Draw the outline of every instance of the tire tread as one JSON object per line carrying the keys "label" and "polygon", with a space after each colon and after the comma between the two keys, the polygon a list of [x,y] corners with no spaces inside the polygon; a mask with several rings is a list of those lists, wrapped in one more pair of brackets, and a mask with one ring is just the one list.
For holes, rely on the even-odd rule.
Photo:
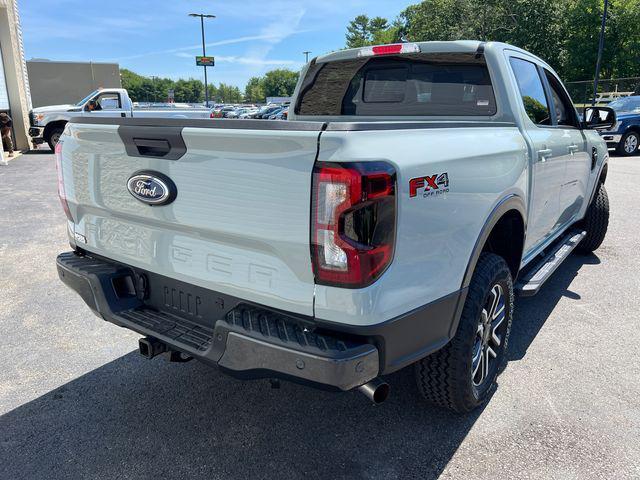
{"label": "tire tread", "polygon": [[607,232],[609,220],[609,205],[608,196],[604,184],[600,183],[594,199],[588,208],[583,223],[583,227],[587,233],[576,249],[583,253],[590,253],[596,250],[603,242]]}
{"label": "tire tread", "polygon": [[[507,301],[510,305],[506,332],[504,340],[504,351],[500,357],[502,362],[506,362],[506,352],[512,319],[514,295],[511,274],[505,260],[501,257],[492,253],[482,253],[474,272],[456,334],[446,346],[416,363],[415,372],[418,389],[422,396],[430,403],[460,413],[469,412],[485,401],[490,394],[493,385],[484,391],[479,398],[475,398],[471,389],[470,370],[470,354],[473,344],[479,315],[484,303],[488,287],[497,279],[506,278],[508,286]],[[502,370],[503,364],[496,369],[496,374]],[[495,378],[490,382],[495,385]]]}

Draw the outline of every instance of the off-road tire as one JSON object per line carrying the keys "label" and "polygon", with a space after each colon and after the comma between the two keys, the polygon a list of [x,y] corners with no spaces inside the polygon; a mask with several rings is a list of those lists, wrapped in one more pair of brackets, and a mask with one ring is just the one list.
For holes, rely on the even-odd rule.
{"label": "off-road tire", "polygon": [[[496,386],[497,374],[502,371],[506,363],[508,340],[512,322],[514,297],[512,276],[508,266],[503,257],[490,253],[482,253],[479,259],[473,275],[455,336],[445,347],[421,360],[415,364],[415,374],[419,391],[424,398],[431,403],[461,413],[466,413],[480,406],[489,398]],[[483,383],[475,387],[472,377],[472,356],[480,319],[485,304],[493,288],[497,283],[502,287],[504,294],[506,328],[503,335],[501,345],[493,367]]]}
{"label": "off-road tire", "polygon": [[582,253],[588,254],[599,248],[605,238],[608,227],[609,219],[609,203],[607,193],[604,184],[599,183],[597,190],[592,201],[587,210],[585,217],[582,222],[582,228],[586,231],[586,235],[578,245],[577,250]]}

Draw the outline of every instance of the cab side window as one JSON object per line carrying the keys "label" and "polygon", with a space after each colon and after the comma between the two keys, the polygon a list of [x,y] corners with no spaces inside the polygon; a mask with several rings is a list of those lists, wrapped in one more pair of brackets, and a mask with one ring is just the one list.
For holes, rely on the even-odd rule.
{"label": "cab side window", "polygon": [[577,127],[577,120],[574,107],[556,77],[545,69],[545,74],[549,83],[550,89],[552,94],[552,98],[555,109],[557,124],[559,126],[570,126]]}
{"label": "cab side window", "polygon": [[96,99],[97,106],[99,107],[95,110],[112,110],[121,108],[121,104],[119,94],[115,93],[107,93],[99,95]]}
{"label": "cab side window", "polygon": [[544,87],[536,66],[534,63],[519,58],[511,57],[510,63],[515,76],[525,111],[534,124],[547,126],[552,124],[550,110]]}

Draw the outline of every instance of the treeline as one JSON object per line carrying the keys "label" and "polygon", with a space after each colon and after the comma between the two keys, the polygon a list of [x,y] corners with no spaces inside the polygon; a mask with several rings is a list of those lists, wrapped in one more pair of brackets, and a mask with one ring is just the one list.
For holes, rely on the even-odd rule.
{"label": "treeline", "polygon": [[[133,101],[142,102],[166,102],[169,97],[169,90],[174,90],[174,102],[185,103],[199,103],[204,101],[205,97],[204,83],[194,78],[175,80],[157,77],[146,77],[126,69],[120,69],[122,85],[128,92]],[[290,96],[293,92],[298,79],[299,73],[284,69],[269,71],[262,77],[254,77],[250,79],[246,86],[244,94],[237,86],[222,83],[208,85],[210,101],[216,103],[265,102],[266,97],[277,96]]]}
{"label": "treeline", "polygon": [[[528,50],[549,62],[559,73],[565,81],[593,79],[598,47],[598,41],[604,0],[426,0],[405,9],[399,17],[391,21],[382,17],[370,18],[365,15],[358,16],[347,26],[346,43],[349,48],[404,40],[417,41],[473,39],[506,42]],[[601,78],[640,76],[640,0],[610,0],[601,74]]]}

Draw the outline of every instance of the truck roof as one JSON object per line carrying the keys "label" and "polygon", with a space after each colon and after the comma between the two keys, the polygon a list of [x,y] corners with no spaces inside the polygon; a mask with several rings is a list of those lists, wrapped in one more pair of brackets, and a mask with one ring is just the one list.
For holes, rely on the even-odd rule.
{"label": "truck roof", "polygon": [[[476,53],[481,45],[483,45],[484,51],[497,53],[506,49],[513,50],[532,56],[547,66],[549,65],[543,60],[527,51],[515,46],[506,43],[498,42],[485,42],[478,40],[459,40],[455,41],[440,41],[408,42],[407,44],[418,46],[421,53],[440,53],[444,52],[459,53]],[[352,59],[357,58],[360,51],[371,47],[355,48],[342,50],[319,56],[314,61],[320,63]]]}

